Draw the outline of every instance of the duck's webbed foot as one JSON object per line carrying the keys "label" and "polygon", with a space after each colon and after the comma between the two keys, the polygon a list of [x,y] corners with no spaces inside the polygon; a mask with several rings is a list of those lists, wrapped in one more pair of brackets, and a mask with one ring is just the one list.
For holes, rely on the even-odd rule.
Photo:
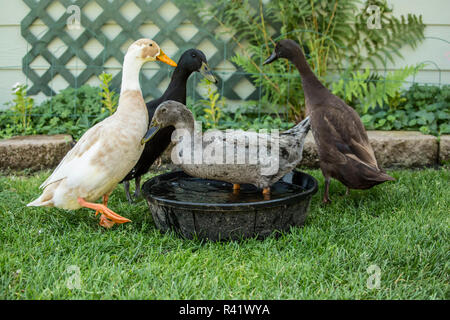
{"label": "duck's webbed foot", "polygon": [[240,184],[233,184],[233,194],[239,194],[240,188]]}
{"label": "duck's webbed foot", "polygon": [[136,201],[139,197],[141,192],[141,176],[139,176],[135,178],[135,191],[133,196]]}
{"label": "duck's webbed foot", "polygon": [[328,204],[332,203],[331,199],[326,195],[324,195],[322,203],[323,202],[324,204]]}
{"label": "duck's webbed foot", "polygon": [[112,226],[116,223],[110,220],[104,215],[102,214],[100,218],[100,220],[99,224],[104,227],[108,229],[112,227]]}
{"label": "duck's webbed foot", "polygon": [[268,188],[264,188],[262,192],[263,194],[264,200],[270,200],[270,187],[266,187]]}
{"label": "duck's webbed foot", "polygon": [[331,203],[331,199],[329,197],[329,187],[331,179],[330,177],[325,177],[325,189],[323,198],[323,202],[324,204],[328,204]]}
{"label": "duck's webbed foot", "polygon": [[119,215],[110,209],[106,206],[108,199],[108,195],[103,196],[103,203],[105,204],[91,203],[86,201],[80,197],[77,199],[79,204],[83,207],[89,208],[95,210],[96,210],[96,215],[101,212],[100,225],[106,228],[111,228],[115,223],[120,224],[132,221]]}
{"label": "duck's webbed foot", "polygon": [[126,196],[127,199],[130,204],[133,204],[134,202],[130,194],[130,185],[129,181],[124,181],[123,183],[124,189]]}
{"label": "duck's webbed foot", "polygon": [[348,196],[349,194],[349,192],[350,188],[348,187],[346,187],[346,190],[344,194],[342,194],[342,197]]}

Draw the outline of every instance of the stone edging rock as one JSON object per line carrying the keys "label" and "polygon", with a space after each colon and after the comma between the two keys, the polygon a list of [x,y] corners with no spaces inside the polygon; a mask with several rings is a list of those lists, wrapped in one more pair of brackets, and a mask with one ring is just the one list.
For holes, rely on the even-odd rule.
{"label": "stone edging rock", "polygon": [[[439,145],[438,140],[435,136],[429,135],[425,135],[419,132],[409,131],[368,131],[368,137],[373,148],[379,165],[383,168],[412,168],[432,166],[436,165],[440,162],[448,161],[450,144],[449,136],[441,136],[441,142],[443,138],[447,141],[447,146],[442,146],[443,150],[439,153]],[[318,168],[319,164],[317,150],[311,131],[306,138],[304,148],[303,159],[301,165],[307,167]],[[446,151],[446,157],[444,156],[439,159],[439,154],[443,155]]]}
{"label": "stone edging rock", "polygon": [[[379,164],[383,168],[415,168],[435,166],[441,163],[450,161],[450,135],[445,135],[440,137],[440,144],[435,136],[429,135],[425,135],[419,132],[409,131],[368,131],[369,138]],[[312,168],[319,168],[319,162],[316,144],[311,132],[309,132],[305,141],[302,161],[299,167]],[[170,155],[171,149],[169,148],[162,156],[161,164],[171,164]]]}
{"label": "stone edging rock", "polygon": [[19,136],[4,140],[0,140],[0,170],[20,170],[25,169],[38,170],[52,168],[56,167],[65,155],[71,148],[73,139],[70,135],[54,135],[50,136],[44,135],[35,135],[33,136]]}
{"label": "stone edging rock", "polygon": [[[450,135],[444,135],[440,137],[440,143],[436,137],[429,135],[424,135],[419,132],[405,131],[368,131],[369,138],[380,166],[384,168],[408,168],[434,166],[440,163],[448,163],[450,159]],[[56,167],[66,153],[70,150],[73,141],[70,135],[59,135],[49,136],[40,135],[36,136],[24,136],[0,141],[0,170],[19,170],[26,169],[37,170]],[[301,167],[318,168],[319,164],[316,145],[310,132],[306,139]],[[162,164],[170,163],[170,147],[162,156]]]}
{"label": "stone edging rock", "polygon": [[439,162],[442,163],[449,163],[450,161],[450,135],[443,135],[440,137],[439,148]]}

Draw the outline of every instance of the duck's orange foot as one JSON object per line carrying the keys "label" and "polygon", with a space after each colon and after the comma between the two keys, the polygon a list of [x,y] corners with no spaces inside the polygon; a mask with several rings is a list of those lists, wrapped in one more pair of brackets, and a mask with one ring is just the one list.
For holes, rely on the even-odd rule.
{"label": "duck's orange foot", "polygon": [[100,222],[99,224],[104,227],[108,229],[112,227],[112,226],[116,223],[112,221],[107,218],[106,217],[106,216],[102,214],[100,218]]}
{"label": "duck's orange foot", "polygon": [[331,199],[327,196],[324,196],[322,202],[324,204],[330,204],[332,203]]}
{"label": "duck's orange foot", "polygon": [[93,204],[99,207],[93,209],[100,211],[98,212],[102,213],[101,219],[101,223],[102,221],[102,217],[104,221],[106,218],[110,220],[114,223],[120,224],[132,221],[128,219],[119,215],[104,205],[100,204]]}
{"label": "duck's orange foot", "polygon": [[78,201],[81,206],[95,210],[96,210],[96,214],[101,213],[102,215],[100,219],[100,225],[104,226],[104,227],[108,228],[112,227],[115,223],[120,224],[132,221],[119,215],[110,209],[106,207],[106,205],[94,203],[87,202],[83,199],[78,197]]}
{"label": "duck's orange foot", "polygon": [[263,194],[264,200],[270,200],[270,187],[266,188],[264,188],[262,192]]}

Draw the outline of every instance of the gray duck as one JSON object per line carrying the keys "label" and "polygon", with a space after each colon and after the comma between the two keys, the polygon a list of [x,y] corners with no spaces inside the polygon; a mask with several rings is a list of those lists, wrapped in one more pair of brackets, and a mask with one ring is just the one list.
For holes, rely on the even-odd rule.
{"label": "gray duck", "polygon": [[[263,190],[263,194],[269,198],[271,186],[299,164],[302,158],[303,145],[309,128],[309,117],[292,128],[279,134],[272,134],[250,131],[237,130],[224,132],[217,130],[204,133],[199,144],[202,148],[201,163],[191,160],[197,158],[193,151],[198,151],[192,145],[194,134],[194,118],[192,113],[184,104],[174,101],[165,101],[156,110],[151,123],[151,127],[141,143],[145,143],[153,138],[159,130],[171,126],[175,127],[175,133],[183,132],[189,137],[183,136],[179,139],[173,137],[172,141],[177,141],[172,154],[172,161],[180,166],[188,174],[195,177],[224,181],[233,184],[233,189],[237,192],[241,184],[252,184]],[[267,151],[261,151],[261,141],[266,141]],[[223,159],[229,159],[227,154],[228,150],[233,150],[231,162]],[[245,141],[240,146],[246,149],[238,149],[238,141]],[[220,150],[217,154],[213,152],[209,153],[205,150]],[[238,160],[240,155],[244,161]],[[188,150],[192,150],[190,155]]]}
{"label": "gray duck", "polygon": [[357,112],[341,99],[330,92],[319,80],[308,65],[301,47],[293,40],[285,39],[278,42],[273,53],[263,64],[268,64],[280,58],[285,58],[294,63],[300,74],[305,97],[306,108],[311,120],[311,128],[318,150],[321,170],[325,179],[325,190],[323,200],[324,204],[331,202],[329,195],[329,187],[331,178],[335,178],[347,187],[346,195],[352,189],[368,189],[386,181],[394,181],[395,179],[388,175],[379,167],[365,129]]}

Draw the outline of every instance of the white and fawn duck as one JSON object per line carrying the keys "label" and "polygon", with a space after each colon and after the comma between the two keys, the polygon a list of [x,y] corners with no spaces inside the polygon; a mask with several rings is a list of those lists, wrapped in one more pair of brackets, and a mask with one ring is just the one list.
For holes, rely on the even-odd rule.
{"label": "white and fawn duck", "polygon": [[288,59],[296,65],[301,77],[307,111],[311,119],[311,128],[318,150],[321,170],[325,178],[325,190],[323,199],[324,203],[330,202],[329,193],[329,186],[331,177],[337,179],[347,187],[347,194],[349,189],[367,189],[383,182],[395,180],[387,174],[379,167],[365,129],[356,111],[339,98],[331,93],[318,79],[310,68],[300,47],[297,43],[289,39],[285,39],[278,42],[273,53],[263,64],[268,64],[280,58]]}
{"label": "white and fawn duck", "polygon": [[[45,206],[73,210],[84,207],[96,210],[96,214],[101,212],[100,225],[109,228],[116,223],[123,223],[131,221],[119,215],[107,207],[108,197],[117,185],[135,165],[144,148],[140,141],[147,131],[149,119],[147,109],[142,94],[139,82],[139,73],[142,66],[145,62],[158,60],[176,67],[176,63],[166,56],[157,43],[149,39],[142,39],[133,43],[129,48],[124,59],[121,91],[117,111],[112,115],[89,129],[63,159],[51,175],[40,187],[44,189],[40,197],[28,204],[28,206]],[[103,196],[103,204],[92,203]]]}
{"label": "white and fawn duck", "polygon": [[[163,95],[159,98],[146,103],[149,119],[152,118],[157,107],[163,102],[169,100],[174,100],[186,104],[186,90],[187,82],[191,74],[195,72],[199,72],[207,79],[212,82],[216,83],[217,81],[211,72],[207,63],[206,57],[202,51],[195,49],[187,49],[181,56],[171,78],[171,82]],[[124,188],[128,201],[132,204],[132,199],[129,190],[129,181],[135,178],[135,188],[134,199],[138,198],[140,191],[140,184],[141,176],[148,172],[149,168],[155,161],[169,146],[174,128],[170,126],[159,130],[152,139],[145,144],[145,147],[139,160],[134,167],[123,180]]]}
{"label": "white and fawn duck", "polygon": [[172,161],[179,165],[189,175],[200,178],[218,180],[232,183],[236,193],[241,184],[252,184],[259,188],[263,189],[266,198],[270,198],[270,186],[276,182],[299,164],[302,158],[303,144],[309,128],[309,122],[308,118],[289,130],[278,134],[259,133],[251,131],[246,132],[241,130],[223,132],[218,130],[205,133],[200,141],[193,142],[196,138],[193,113],[184,105],[175,101],[166,101],[157,108],[153,117],[149,131],[144,139],[143,143],[151,139],[156,131],[172,125],[175,129],[173,140],[176,144],[172,152]]}

